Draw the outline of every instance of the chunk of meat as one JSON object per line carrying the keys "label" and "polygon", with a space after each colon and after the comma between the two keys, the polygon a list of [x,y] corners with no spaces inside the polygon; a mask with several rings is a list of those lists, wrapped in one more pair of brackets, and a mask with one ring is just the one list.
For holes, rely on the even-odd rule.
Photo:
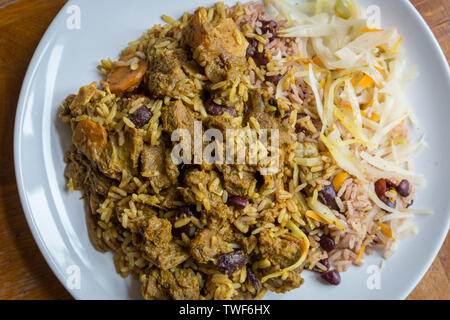
{"label": "chunk of meat", "polygon": [[125,138],[122,145],[120,145],[118,135],[111,135],[107,145],[103,153],[102,153],[97,161],[98,168],[106,175],[111,178],[120,180],[122,175],[123,169],[132,175],[137,175],[137,170],[139,162],[139,158],[144,145],[142,135],[139,130],[132,128],[127,128],[125,134]]}
{"label": "chunk of meat", "polygon": [[300,287],[304,283],[304,279],[301,276],[300,271],[293,270],[288,272],[285,278],[278,277],[272,278],[265,282],[265,286],[270,290],[279,293],[284,293]]}
{"label": "chunk of meat", "polygon": [[182,300],[195,300],[199,298],[200,294],[200,286],[199,279],[191,269],[178,269],[172,272],[170,271],[152,269],[149,273],[142,276],[141,279],[143,297],[148,300],[165,300],[169,299]]}
{"label": "chunk of meat", "polygon": [[142,152],[141,157],[141,175],[149,179],[149,180],[154,186],[160,190],[168,187],[172,184],[166,173],[165,162],[165,149],[163,145],[155,146],[151,146],[145,145]]}
{"label": "chunk of meat", "polygon": [[[199,9],[195,13],[188,24],[183,31],[185,41],[187,45],[194,49],[202,45],[207,50],[209,55],[224,53],[230,56],[241,57],[245,57],[248,44],[248,42],[239,29],[235,22],[230,18],[222,19],[217,26],[214,27],[208,20],[203,10]],[[235,38],[240,38],[239,41]]]}
{"label": "chunk of meat", "polygon": [[[229,55],[236,57],[246,57],[246,51],[248,46],[248,42],[244,36],[240,31],[234,20],[230,18],[226,18],[219,23],[215,29],[216,34],[208,39],[209,43],[209,48],[218,52],[225,52]],[[240,41],[239,41],[235,38],[240,38]]]}
{"label": "chunk of meat", "polygon": [[[88,159],[82,154],[76,151],[70,151],[65,158],[67,165],[64,174],[67,180],[69,180],[74,190],[81,190],[85,189],[85,192],[90,194],[90,199],[94,195],[97,197],[106,197],[108,192],[114,181],[103,175],[94,167],[92,167]],[[93,214],[95,214],[95,210],[93,210]]]}
{"label": "chunk of meat", "polygon": [[113,184],[113,180],[101,174],[96,170],[91,170],[87,176],[87,181],[89,184],[90,190],[102,196],[106,197],[108,192],[110,188]]}
{"label": "chunk of meat", "polygon": [[180,171],[178,167],[172,160],[171,153],[171,149],[166,149],[165,160],[165,165],[167,177],[168,177],[172,184],[176,184],[178,180],[179,174],[180,176]]}
{"label": "chunk of meat", "polygon": [[251,117],[255,118],[259,124],[262,129],[271,130],[278,130],[279,142],[281,145],[286,144],[292,144],[294,140],[292,134],[295,133],[295,128],[293,128],[290,122],[290,118],[286,118],[281,121],[281,120],[275,117],[273,113],[265,112],[265,104],[263,100],[261,91],[259,89],[255,89],[250,92],[249,104],[245,119],[248,122]]}
{"label": "chunk of meat", "polygon": [[171,242],[172,238],[172,232],[171,234],[172,227],[171,222],[166,219],[162,219],[155,216],[151,216],[148,221],[147,228],[145,235],[146,241],[155,245],[166,246]]}
{"label": "chunk of meat", "polygon": [[259,243],[260,252],[263,258],[267,258],[271,262],[272,266],[280,267],[280,269],[285,268],[295,263],[300,257],[302,253],[300,242],[297,238],[291,237],[286,237],[282,238],[278,237],[272,237],[270,230],[264,230],[260,232],[258,241]]}
{"label": "chunk of meat", "polygon": [[194,300],[199,298],[200,292],[200,287],[198,278],[191,269],[180,269],[173,272],[161,270],[161,285],[167,289],[171,297],[176,300]]}
{"label": "chunk of meat", "polygon": [[264,101],[262,97],[262,93],[259,89],[249,90],[249,99],[248,108],[245,116],[245,120],[248,121],[248,120],[251,116],[256,117],[254,116],[260,113],[263,113],[265,109],[265,105]]}
{"label": "chunk of meat", "polygon": [[242,73],[245,68],[246,61],[244,57],[237,57],[232,55],[228,55],[222,52],[215,56],[211,57],[204,55],[204,58],[206,62],[205,67],[205,74],[212,83],[215,83],[229,79],[234,79],[240,73]]}
{"label": "chunk of meat", "polygon": [[[85,112],[87,104],[97,95],[98,91],[96,82],[92,82],[91,84],[84,86],[80,88],[78,94],[71,99],[71,103],[68,105],[68,109],[69,109],[72,116],[77,116],[81,115]],[[67,102],[69,101],[65,101],[65,103]]]}
{"label": "chunk of meat", "polygon": [[[154,48],[149,48],[148,58],[149,57],[148,83],[148,87],[151,94],[157,97],[163,98],[166,96],[176,98],[187,91],[195,91],[195,86],[193,86],[192,81],[185,81],[189,79],[182,67],[187,61],[187,54],[181,50],[176,51],[168,48]],[[155,43],[157,44],[165,40],[163,38]],[[182,82],[184,86],[179,86],[177,85]]]}
{"label": "chunk of meat", "polygon": [[196,195],[192,190],[193,186],[198,189],[203,189],[218,176],[210,172],[212,171],[206,172],[202,170],[195,169],[187,172],[184,179],[186,184],[189,187],[187,188],[180,189],[186,202],[189,204],[195,204],[195,200],[203,201],[203,204],[207,203],[210,205],[205,207],[206,211],[210,211],[214,208],[223,205],[222,197],[213,192],[207,192],[207,199],[199,199]]}
{"label": "chunk of meat", "polygon": [[200,8],[196,10],[196,11],[190,20],[188,25],[183,29],[183,38],[184,44],[189,46],[192,48],[196,48],[201,45],[202,42],[207,38],[209,34],[213,32],[213,27],[209,21],[205,11]]}
{"label": "chunk of meat", "polygon": [[71,151],[66,154],[65,160],[67,164],[64,173],[65,178],[70,182],[74,190],[82,190],[84,185],[88,170],[86,167],[79,158],[84,157],[80,154],[75,151]]}
{"label": "chunk of meat", "polygon": [[143,274],[140,279],[141,283],[141,288],[142,296],[147,300],[167,300],[171,298],[166,288],[163,287],[160,283],[160,271],[157,269],[153,269],[147,274]]}
{"label": "chunk of meat", "polygon": [[257,113],[254,117],[258,122],[261,128],[261,129],[265,129],[270,130],[275,129],[275,130],[279,129],[279,123],[277,119],[271,114],[266,112]]}
{"label": "chunk of meat", "polygon": [[72,140],[77,149],[83,153],[86,157],[92,161],[96,161],[99,160],[100,156],[106,147],[107,143],[107,133],[104,127],[100,124],[89,119],[85,119],[77,123],[74,130]]}
{"label": "chunk of meat", "polygon": [[191,242],[190,245],[190,252],[193,258],[199,263],[205,263],[214,262],[217,255],[225,253],[232,251],[232,250],[214,230],[208,229],[204,229],[199,232]]}
{"label": "chunk of meat", "polygon": [[199,54],[196,59],[199,64],[205,66],[205,75],[214,83],[228,79],[231,79],[245,68],[246,62],[246,52],[248,45],[247,41],[240,31],[238,27],[231,18],[222,19],[215,27],[209,22],[204,10],[200,8],[195,13],[188,24],[183,30],[184,42],[194,50],[200,47]]}
{"label": "chunk of meat", "polygon": [[182,200],[181,195],[179,191],[176,187],[172,186],[160,192],[161,197],[162,196],[163,200],[158,206],[164,209],[173,209],[177,208],[182,205],[184,205],[184,203]]}
{"label": "chunk of meat", "polygon": [[224,137],[225,140],[226,136],[226,130],[229,129],[233,129],[233,124],[232,122],[233,118],[229,115],[224,113],[223,115],[213,116],[209,116],[206,121],[208,128],[212,128],[217,129],[221,131]]}
{"label": "chunk of meat", "polygon": [[230,231],[229,224],[233,218],[233,211],[219,199],[218,203],[212,206],[211,210],[207,212],[202,212],[202,220],[205,220],[209,228],[215,230],[226,238],[225,234]]}
{"label": "chunk of meat", "polygon": [[[297,238],[286,236],[282,238],[276,237],[272,237],[270,230],[263,230],[259,235],[258,241],[261,255],[263,258],[268,259],[271,263],[271,267],[264,270],[266,275],[287,267],[295,263],[300,257],[302,253],[300,242]],[[271,290],[278,293],[282,293],[299,287],[304,282],[300,274],[300,269],[289,271],[287,277],[280,277],[270,278],[265,284]]]}
{"label": "chunk of meat", "polygon": [[107,78],[107,82],[112,93],[123,93],[134,89],[139,86],[144,77],[144,76],[148,69],[149,65],[147,60],[140,58],[135,55],[131,54],[120,58],[119,61],[123,61],[125,62],[130,60],[135,59],[137,63],[137,68],[133,71],[130,66],[115,66],[110,73]]}
{"label": "chunk of meat", "polygon": [[244,171],[240,171],[235,167],[225,166],[223,170],[224,186],[228,193],[233,195],[240,196],[244,196],[248,195],[248,191],[254,178],[254,174],[250,172]]}
{"label": "chunk of meat", "polygon": [[211,174],[207,172],[201,170],[195,169],[188,171],[185,176],[185,181],[188,186],[197,186],[201,183],[205,185],[207,183],[212,179]]}
{"label": "chunk of meat", "polygon": [[170,134],[177,129],[184,129],[188,130],[191,135],[191,140],[193,140],[194,128],[194,124],[195,118],[194,113],[185,106],[182,101],[178,100],[167,106],[162,108],[162,115],[161,115],[163,126],[163,130]]}
{"label": "chunk of meat", "polygon": [[155,216],[151,216],[148,221],[147,228],[145,232],[145,251],[150,261],[163,270],[167,270],[176,266],[182,263],[189,258],[189,254],[180,246],[172,241],[172,224],[166,219],[159,218]]}
{"label": "chunk of meat", "polygon": [[251,117],[255,118],[259,123],[261,128],[269,130],[272,129],[279,129],[279,121],[271,114],[265,111],[265,106],[264,102],[262,98],[262,94],[260,90],[252,90],[250,93],[249,105],[246,114],[245,121],[249,121]]}

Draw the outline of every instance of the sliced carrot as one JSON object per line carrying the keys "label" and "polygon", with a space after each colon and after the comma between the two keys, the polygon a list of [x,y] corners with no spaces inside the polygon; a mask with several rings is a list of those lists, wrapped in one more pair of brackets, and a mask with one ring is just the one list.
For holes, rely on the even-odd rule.
{"label": "sliced carrot", "polygon": [[372,100],[361,109],[364,110],[365,110],[370,107],[374,104],[375,100]]}
{"label": "sliced carrot", "polygon": [[350,106],[352,105],[346,104],[343,105],[344,108],[349,110],[352,111],[353,111],[352,107]]}
{"label": "sliced carrot", "polygon": [[306,212],[306,216],[319,222],[326,224],[328,224],[328,222],[327,222],[322,218],[315,212],[311,210],[309,210]]}
{"label": "sliced carrot", "polygon": [[373,113],[370,119],[371,120],[375,122],[376,122],[380,119],[380,115],[379,115],[375,113]]}
{"label": "sliced carrot", "polygon": [[358,87],[357,86],[356,80],[353,78],[352,77],[351,82],[354,88]]}
{"label": "sliced carrot", "polygon": [[359,261],[361,259],[365,249],[365,245],[364,244],[361,248],[361,249],[356,260],[357,261]]}
{"label": "sliced carrot", "polygon": [[396,54],[398,48],[402,42],[403,41],[402,37],[400,37],[396,44],[394,46],[392,53],[395,54]]}
{"label": "sliced carrot", "polygon": [[317,56],[316,56],[311,60],[318,66],[322,66],[323,64],[323,63],[319,57]]}
{"label": "sliced carrot", "polygon": [[366,27],[366,28],[361,29],[362,32],[376,32],[383,31],[383,29],[371,28]]}
{"label": "sliced carrot", "polygon": [[[135,70],[131,70],[129,66],[124,66],[118,67],[112,70],[107,79],[111,92],[116,93],[122,93],[128,90],[128,89],[137,85],[141,82],[148,68],[148,64],[147,60],[140,60],[138,68]],[[131,59],[134,56],[127,56],[120,59],[122,61]]]}
{"label": "sliced carrot", "polygon": [[367,88],[371,86],[374,82],[374,80],[368,75],[364,75],[362,79],[359,81],[359,85],[360,85],[365,88]]}
{"label": "sliced carrot", "polygon": [[380,227],[383,234],[388,237],[391,238],[393,237],[392,231],[389,227],[382,223],[378,223],[379,228]]}
{"label": "sliced carrot", "polygon": [[348,177],[348,173],[344,172],[341,172],[337,174],[336,175],[334,178],[332,183],[335,190],[337,192],[340,190],[343,184]]}

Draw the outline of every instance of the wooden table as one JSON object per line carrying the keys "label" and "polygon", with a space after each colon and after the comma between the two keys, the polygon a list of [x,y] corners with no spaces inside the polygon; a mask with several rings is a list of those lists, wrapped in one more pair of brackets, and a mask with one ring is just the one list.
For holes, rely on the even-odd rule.
{"label": "wooden table", "polygon": [[[13,130],[15,113],[21,86],[27,67],[38,43],[46,29],[66,1],[62,0],[0,0],[0,149],[2,153],[0,160],[0,299],[72,299],[71,295],[61,285],[48,266],[35,243],[25,219],[19,199],[14,172],[13,153]],[[449,236],[429,271],[408,299],[450,299],[449,290],[449,267],[450,237]],[[412,0],[412,2],[425,18],[439,40],[448,58],[450,58],[450,37],[449,22],[450,0]]]}

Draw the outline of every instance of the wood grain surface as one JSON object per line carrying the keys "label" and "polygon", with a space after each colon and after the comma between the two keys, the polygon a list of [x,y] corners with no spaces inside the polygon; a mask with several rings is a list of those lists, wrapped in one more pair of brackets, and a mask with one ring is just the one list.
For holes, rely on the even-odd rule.
{"label": "wood grain surface", "polygon": [[[19,199],[15,178],[13,156],[13,131],[15,114],[21,85],[28,65],[37,46],[47,27],[66,1],[62,0],[0,0],[0,149],[2,153],[0,160],[0,299],[73,299],[58,281],[51,271],[36,245],[26,222]],[[448,236],[438,256],[425,276],[407,299],[450,299],[449,287],[450,265],[449,257],[450,249],[450,237]],[[450,55],[450,0],[411,0],[430,26],[438,39],[449,61]]]}

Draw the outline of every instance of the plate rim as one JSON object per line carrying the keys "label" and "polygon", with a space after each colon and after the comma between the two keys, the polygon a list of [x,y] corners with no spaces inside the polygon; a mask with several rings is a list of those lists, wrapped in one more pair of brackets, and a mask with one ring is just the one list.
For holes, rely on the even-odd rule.
{"label": "plate rim", "polygon": [[[22,139],[21,134],[21,129],[23,126],[23,116],[26,109],[25,104],[32,83],[31,79],[35,73],[45,48],[56,28],[57,22],[61,19],[63,14],[74,0],[69,0],[60,10],[49,25],[46,30],[34,52],[27,69],[21,88],[16,110],[14,129],[14,167],[17,187],[22,208],[25,215],[28,226],[38,247],[46,262],[58,280],[72,297],[78,300],[84,299],[77,290],[71,290],[67,285],[65,276],[53,258],[35,223],[33,211],[29,205],[27,194],[20,164],[22,160],[21,143]],[[447,236],[450,225],[450,211],[447,214],[447,233],[441,233],[439,239],[439,245],[432,250],[431,255],[433,258],[428,260],[408,286],[404,286],[402,293],[399,292],[399,300],[405,300],[423,278],[436,258]],[[400,0],[405,3],[407,8],[416,20],[414,23],[420,23],[420,27],[424,30],[433,43],[433,51],[438,52],[440,57],[439,64],[443,65],[447,70],[447,78],[450,79],[450,71],[446,57],[440,45],[430,27],[420,13],[409,0]]]}
{"label": "plate rim", "polygon": [[24,181],[22,177],[22,169],[20,165],[22,153],[21,152],[21,134],[20,130],[23,123],[23,115],[25,111],[25,103],[26,99],[29,95],[31,84],[30,80],[36,71],[38,64],[46,45],[49,41],[52,34],[56,28],[57,21],[60,20],[63,14],[71,4],[73,0],[69,0],[58,12],[49,25],[38,44],[34,52],[26,71],[22,84],[17,105],[14,127],[14,163],[16,182],[22,208],[25,215],[28,226],[38,247],[40,252],[53,273],[69,294],[78,301],[84,299],[78,295],[77,292],[68,288],[64,275],[59,268],[57,264],[49,253],[46,243],[42,238],[34,220],[34,216],[32,210],[29,205]]}

